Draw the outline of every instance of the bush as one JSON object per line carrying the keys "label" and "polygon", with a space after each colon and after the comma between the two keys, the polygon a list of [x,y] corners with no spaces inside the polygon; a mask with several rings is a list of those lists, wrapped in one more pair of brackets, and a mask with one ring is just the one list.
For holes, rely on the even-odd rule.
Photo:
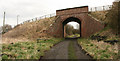
{"label": "bush", "polygon": [[[119,26],[118,17],[119,19],[118,12],[118,5],[119,7],[118,3],[115,2],[113,5],[112,9],[108,11],[108,14],[106,15],[107,19],[106,17],[106,22],[114,31],[118,32],[118,24]],[[120,2],[119,3],[120,5]]]}
{"label": "bush", "polygon": [[101,36],[98,34],[96,35],[92,35],[90,38],[93,40],[97,40],[98,42],[102,40],[106,40],[107,36]]}
{"label": "bush", "polygon": [[3,32],[2,31],[3,34],[11,30],[12,28],[12,26],[7,24],[4,26],[2,26]]}

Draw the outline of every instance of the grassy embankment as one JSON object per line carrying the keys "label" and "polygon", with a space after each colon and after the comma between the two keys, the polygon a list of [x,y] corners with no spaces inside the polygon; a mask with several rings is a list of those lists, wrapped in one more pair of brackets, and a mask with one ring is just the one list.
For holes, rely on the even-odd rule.
{"label": "grassy embankment", "polygon": [[54,23],[54,19],[55,21],[56,17],[50,17],[52,18],[47,18],[34,21],[30,22],[26,22],[23,24],[17,26],[8,32],[2,35],[2,41],[3,39],[2,43],[14,43],[20,41],[18,42],[29,41],[36,40],[38,38],[47,39],[51,37],[47,35],[46,32],[50,26],[50,25]]}
{"label": "grassy embankment", "polygon": [[41,40],[26,42],[22,42],[11,44],[3,44],[2,49],[2,59],[38,59],[41,57],[39,56],[44,56],[44,52],[48,50],[55,44],[61,41],[62,41],[62,39],[52,38],[53,39],[45,40]]}
{"label": "grassy embankment", "polygon": [[93,56],[94,59],[117,59],[118,57],[118,44],[116,43],[114,44],[106,43],[103,41],[112,40],[119,40],[120,38],[116,36],[109,31],[110,30],[108,27],[95,34],[93,35],[99,34],[101,36],[106,36],[108,37],[104,40],[102,40],[98,42],[98,40],[91,40],[90,38],[86,39],[84,38],[78,39],[78,43],[82,46],[82,50],[83,49],[87,52],[92,56]]}

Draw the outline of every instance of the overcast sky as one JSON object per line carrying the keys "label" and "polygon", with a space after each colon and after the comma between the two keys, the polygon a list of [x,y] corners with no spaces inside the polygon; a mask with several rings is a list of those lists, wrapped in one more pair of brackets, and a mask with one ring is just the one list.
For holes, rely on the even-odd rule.
{"label": "overcast sky", "polygon": [[4,25],[3,24],[3,13],[5,10],[6,14],[6,22],[4,23],[9,24],[13,26],[17,24],[17,15],[21,15],[19,17],[19,23],[24,22],[22,21],[28,20],[33,18],[42,16],[43,15],[54,13],[57,11],[55,10],[62,9],[76,7],[84,6],[88,5],[90,7],[94,7],[106,5],[112,5],[112,2],[115,0],[0,0],[0,26]]}

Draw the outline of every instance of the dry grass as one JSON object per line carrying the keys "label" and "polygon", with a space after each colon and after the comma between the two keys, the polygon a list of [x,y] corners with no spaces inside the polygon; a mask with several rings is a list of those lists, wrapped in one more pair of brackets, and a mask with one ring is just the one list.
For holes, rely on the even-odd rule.
{"label": "dry grass", "polygon": [[118,50],[119,52],[118,47],[119,44],[118,43],[112,44],[104,42],[104,41],[111,40],[118,40],[119,42],[120,38],[116,35],[115,34],[112,30],[111,28],[107,27],[105,28],[99,32],[98,32],[93,35],[97,35],[98,34],[100,36],[106,36],[108,37],[104,40],[102,40],[98,42],[97,40],[85,39],[79,39],[78,41],[79,43],[83,48],[84,49],[92,56],[95,58],[93,59],[118,59]]}
{"label": "dry grass", "polygon": [[107,36],[107,39],[105,40],[120,40],[119,36],[115,34],[117,33],[110,28],[109,28],[105,30],[104,29],[99,32],[95,33],[98,34],[101,36]]}
{"label": "dry grass", "polygon": [[16,27],[10,31],[2,35],[3,37],[2,38],[2,42],[5,43],[10,43],[16,41],[20,41],[18,40],[23,41],[27,40],[25,41],[32,40],[36,40],[38,38],[49,38],[49,36],[45,34],[47,33],[45,32],[54,21],[56,17],[51,17],[53,18],[47,18],[39,20],[32,22],[28,22],[23,24]]}
{"label": "dry grass", "polygon": [[81,48],[88,52],[91,56],[93,56],[94,59],[117,59],[118,51],[118,44],[111,45],[111,44],[103,42],[104,41],[97,42],[97,40],[81,39],[80,40],[79,38],[78,43],[83,47]]}
{"label": "dry grass", "polygon": [[3,40],[2,43],[4,44],[8,43],[6,44],[11,43],[22,42],[33,41],[25,38],[11,38],[5,37],[1,40]]}
{"label": "dry grass", "polygon": [[109,11],[97,11],[95,12],[91,12],[90,15],[91,15],[95,18],[96,18],[101,21],[105,21],[106,15],[108,12]]}
{"label": "dry grass", "polygon": [[91,43],[99,47],[97,48],[99,49],[106,50],[107,46],[108,48],[108,50],[109,52],[118,53],[118,44],[117,43],[113,45],[112,45],[108,43],[106,43],[102,41],[98,42],[94,40],[95,41],[91,41]]}

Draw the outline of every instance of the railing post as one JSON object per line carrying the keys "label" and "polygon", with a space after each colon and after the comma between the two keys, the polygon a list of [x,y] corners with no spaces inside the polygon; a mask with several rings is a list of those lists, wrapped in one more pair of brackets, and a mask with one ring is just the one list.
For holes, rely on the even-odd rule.
{"label": "railing post", "polygon": [[91,7],[91,11],[92,13],[92,9]]}
{"label": "railing post", "polygon": [[36,17],[36,22],[38,20]]}
{"label": "railing post", "polygon": [[41,19],[41,17],[38,18]]}
{"label": "railing post", "polygon": [[103,12],[105,10],[105,6],[103,6]]}
{"label": "railing post", "polygon": [[53,17],[51,15],[50,13],[50,17]]}
{"label": "railing post", "polygon": [[97,11],[97,7],[95,7],[95,11]]}
{"label": "railing post", "polygon": [[37,17],[30,20],[24,21],[23,24],[27,22],[33,22],[35,19],[35,21],[40,20],[40,19],[49,17],[49,18],[55,15],[53,14],[48,14],[50,15],[45,15],[38,18]]}

